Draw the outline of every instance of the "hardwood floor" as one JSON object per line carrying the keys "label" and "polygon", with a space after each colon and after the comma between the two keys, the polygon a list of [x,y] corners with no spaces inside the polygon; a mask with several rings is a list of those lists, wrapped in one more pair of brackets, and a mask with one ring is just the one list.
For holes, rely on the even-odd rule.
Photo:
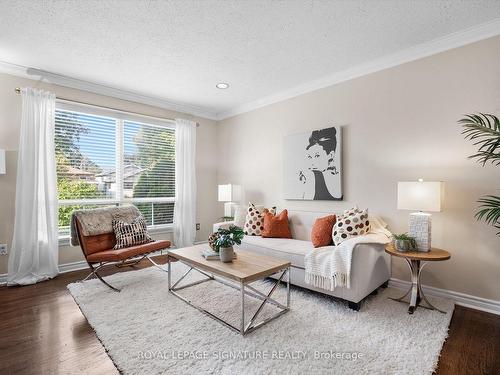
{"label": "hardwood floor", "polygon": [[[25,287],[0,287],[0,374],[119,374],[95,334],[66,288],[67,284],[81,279],[88,274],[87,270],[60,274],[56,279]],[[437,375],[452,374],[500,374],[500,316],[456,306],[450,327],[450,334],[442,350]],[[128,268],[119,269],[112,267],[104,273],[125,272]],[[143,268],[149,266],[149,262],[143,261],[135,268]],[[164,257],[158,257],[157,261],[164,262]]]}
{"label": "hardwood floor", "polygon": [[500,374],[500,316],[458,306],[456,306],[449,329],[449,336],[446,341],[442,351],[437,372],[438,375],[449,374],[473,374],[496,375]]}

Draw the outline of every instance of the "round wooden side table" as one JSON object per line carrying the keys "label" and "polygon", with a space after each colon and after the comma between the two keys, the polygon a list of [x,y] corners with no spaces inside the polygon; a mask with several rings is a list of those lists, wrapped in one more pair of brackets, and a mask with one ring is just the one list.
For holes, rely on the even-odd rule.
{"label": "round wooden side table", "polygon": [[[409,303],[408,313],[412,314],[418,306],[432,310],[436,310],[444,314],[445,312],[434,307],[427,299],[422,291],[421,280],[421,271],[428,262],[435,261],[442,261],[450,259],[450,253],[442,249],[434,248],[427,252],[419,251],[413,251],[401,252],[397,250],[392,243],[385,246],[385,251],[392,256],[400,257],[405,259],[411,271],[411,287],[401,298],[389,298],[395,301],[406,303],[403,299],[409,294],[411,293]],[[421,305],[421,300],[425,301],[428,306]]]}

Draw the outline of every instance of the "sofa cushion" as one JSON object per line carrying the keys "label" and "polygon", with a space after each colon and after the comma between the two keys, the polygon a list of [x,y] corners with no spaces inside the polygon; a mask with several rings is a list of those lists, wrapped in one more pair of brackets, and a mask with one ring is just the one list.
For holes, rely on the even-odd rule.
{"label": "sofa cushion", "polygon": [[253,236],[244,236],[241,247],[243,249],[247,249],[254,252],[290,261],[293,266],[304,268],[304,258],[306,254],[314,249],[313,244],[309,241],[291,239],[273,238],[268,238]]}
{"label": "sofa cushion", "polygon": [[336,215],[330,215],[328,216],[319,218],[315,220],[311,233],[311,241],[314,247],[319,247],[331,245],[333,241],[332,238],[332,230],[334,225],[336,221]]}
{"label": "sofa cushion", "polygon": [[269,212],[264,213],[264,228],[262,232],[262,237],[273,238],[292,238],[288,222],[288,214],[286,209],[276,216]]}

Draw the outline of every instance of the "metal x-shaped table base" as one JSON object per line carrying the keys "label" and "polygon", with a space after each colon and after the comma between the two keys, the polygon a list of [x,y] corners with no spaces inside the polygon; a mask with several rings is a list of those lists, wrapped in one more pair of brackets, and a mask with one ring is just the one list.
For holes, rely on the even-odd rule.
{"label": "metal x-shaped table base", "polygon": [[[187,263],[180,261],[190,267],[172,286],[171,279],[171,263],[169,260],[168,265],[168,288],[169,292],[198,310],[202,312],[242,335],[244,335],[258,328],[282,315],[290,310],[290,266],[282,270],[280,275],[267,295],[256,289],[250,285],[242,282],[238,285],[226,281],[209,274]],[[241,323],[239,328],[234,326],[226,321],[201,307],[194,304],[186,298],[180,295],[177,291],[206,282],[213,280],[235,289],[240,290],[241,296]],[[246,295],[263,301],[258,308],[249,321],[245,325],[245,297]],[[287,275],[286,283],[287,287],[287,294],[286,305],[282,304],[271,297],[279,285],[285,275]],[[266,303],[276,306],[281,310],[273,315],[261,321],[255,322],[259,314],[260,314]],[[193,269],[207,277],[188,284],[177,286]]]}

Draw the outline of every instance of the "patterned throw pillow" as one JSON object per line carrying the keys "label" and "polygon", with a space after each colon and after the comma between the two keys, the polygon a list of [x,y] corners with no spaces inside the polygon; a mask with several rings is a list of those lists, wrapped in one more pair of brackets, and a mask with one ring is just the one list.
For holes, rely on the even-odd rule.
{"label": "patterned throw pillow", "polygon": [[120,249],[133,246],[151,242],[155,241],[147,234],[147,225],[145,220],[143,216],[139,216],[130,224],[120,220],[113,220],[112,223],[115,234],[116,239],[116,243],[113,249]]}
{"label": "patterned throw pillow", "polygon": [[272,207],[271,209],[257,208],[253,203],[249,203],[245,222],[244,231],[245,235],[260,236],[264,228],[264,213],[269,212],[274,215],[276,214],[276,207]]}
{"label": "patterned throw pillow", "polygon": [[342,215],[338,215],[333,230],[332,236],[335,245],[338,245],[348,239],[368,233],[370,229],[370,224],[368,218],[368,209],[362,210],[356,207],[345,211]]}

